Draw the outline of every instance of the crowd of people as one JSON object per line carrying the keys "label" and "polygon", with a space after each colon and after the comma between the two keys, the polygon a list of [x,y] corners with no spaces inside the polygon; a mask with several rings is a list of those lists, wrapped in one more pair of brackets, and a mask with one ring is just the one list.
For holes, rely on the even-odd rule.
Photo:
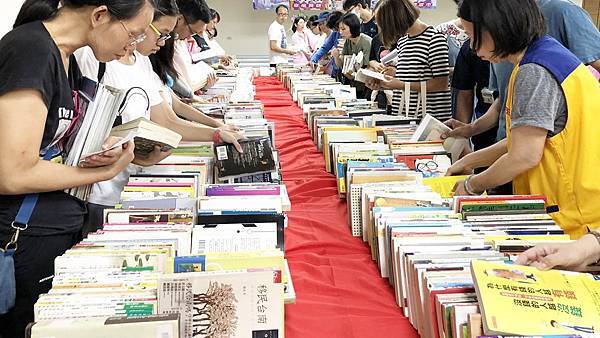
{"label": "crowd of people", "polygon": [[[271,66],[289,62],[325,73],[357,88],[357,96],[373,100],[393,114],[415,117],[431,114],[453,129],[443,137],[470,137],[475,149],[455,163],[447,174],[469,174],[468,178],[456,186],[456,195],[473,195],[488,192],[546,195],[553,218],[578,241],[567,244],[540,246],[524,253],[516,262],[546,269],[557,267],[579,270],[600,259],[600,235],[592,230],[600,227],[600,188],[593,173],[600,165],[600,143],[597,111],[600,106],[600,87],[591,70],[600,71],[600,34],[584,10],[568,0],[457,0],[458,18],[435,27],[423,21],[412,0],[380,0],[373,9],[366,0],[345,0],[342,11],[324,12],[309,17],[295,16],[288,40],[289,9],[282,4],[275,9],[276,18],[268,30]],[[14,256],[17,297],[14,308],[0,316],[0,337],[22,337],[26,325],[33,320],[33,306],[39,295],[50,290],[54,259],[78,242],[85,233],[99,229],[103,209],[114,205],[128,178],[140,166],[152,166],[170,154],[157,149],[147,157],[133,154],[133,142],[89,158],[79,167],[63,165],[60,146],[78,114],[73,95],[84,76],[118,88],[140,88],[146,95],[131,99],[121,116],[123,124],[142,116],[175,131],[190,141],[222,141],[236,145],[243,136],[236,127],[214,120],[186,103],[204,101],[198,94],[217,83],[216,70],[232,68],[234,61],[216,41],[221,15],[202,0],[26,0],[10,32],[0,40],[0,242],[3,247],[18,234],[18,249]],[[358,65],[385,74],[385,80],[358,83],[351,72],[342,74],[344,57],[364,53]],[[90,200],[87,204],[63,192],[66,188],[94,184]],[[20,215],[29,208],[29,221],[20,224]],[[38,194],[37,203],[29,206],[28,194]],[[119,140],[109,137],[105,142],[106,149]]]}

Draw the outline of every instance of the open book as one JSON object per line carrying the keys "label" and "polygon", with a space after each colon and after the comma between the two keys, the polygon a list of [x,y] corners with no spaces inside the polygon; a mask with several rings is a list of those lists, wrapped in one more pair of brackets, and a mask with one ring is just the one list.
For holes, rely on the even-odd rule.
{"label": "open book", "polygon": [[465,138],[458,138],[450,137],[444,140],[441,137],[442,134],[451,130],[452,129],[428,113],[425,115],[411,139],[412,142],[437,141],[444,141],[444,148],[451,154],[453,163],[458,160],[462,153],[469,148],[469,141]]}
{"label": "open book", "polygon": [[148,119],[142,117],[115,127],[111,130],[110,135],[111,136],[127,138],[132,132],[134,136],[135,148],[135,152],[139,154],[148,154],[152,152],[156,146],[161,147],[161,151],[167,151],[176,148],[181,140],[182,136],[177,133],[170,130],[148,120]]}
{"label": "open book", "polygon": [[345,55],[344,58],[344,62],[342,70],[343,75],[344,74],[353,74],[361,68],[364,56],[363,52],[361,51],[356,54],[349,56],[351,55]]}
{"label": "open book", "polygon": [[382,81],[385,81],[385,76],[384,74],[367,69],[360,69],[356,72],[355,76],[355,80],[361,82],[365,83],[366,81],[370,79],[374,79]]}

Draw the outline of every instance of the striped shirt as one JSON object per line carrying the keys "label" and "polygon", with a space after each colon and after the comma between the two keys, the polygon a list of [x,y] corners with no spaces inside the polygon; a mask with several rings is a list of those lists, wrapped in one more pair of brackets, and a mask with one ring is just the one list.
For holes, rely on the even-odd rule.
{"label": "striped shirt", "polygon": [[[437,77],[449,76],[448,49],[447,41],[444,35],[435,30],[433,27],[428,27],[425,31],[418,35],[413,37],[406,35],[399,39],[397,46],[399,52],[396,67],[396,78],[404,82],[416,82],[427,81]],[[426,111],[443,122],[451,117],[451,98],[450,89],[439,92],[428,92],[426,101],[427,107]],[[422,117],[422,109],[419,104],[419,109],[417,113],[417,106],[420,94],[420,91],[411,91],[409,116],[413,116]],[[394,90],[394,94],[392,102],[392,108],[393,114],[406,114],[406,107],[399,113],[401,103],[403,90]]]}

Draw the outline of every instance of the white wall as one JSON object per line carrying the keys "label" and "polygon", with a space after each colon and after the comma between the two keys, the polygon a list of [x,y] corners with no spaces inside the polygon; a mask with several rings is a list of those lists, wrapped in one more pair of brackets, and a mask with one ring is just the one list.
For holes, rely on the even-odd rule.
{"label": "white wall", "polygon": [[[228,53],[236,55],[268,55],[268,48],[267,29],[275,18],[275,14],[270,11],[253,11],[250,0],[208,0],[209,5],[221,13],[222,21],[219,27],[219,35],[218,40]],[[422,11],[422,19],[429,24],[434,25],[454,18],[456,13],[456,6],[453,0],[438,0],[438,6],[437,10]],[[0,15],[0,37],[11,30],[15,18],[24,0],[2,0],[2,11]],[[305,15],[309,16],[317,12],[306,12]],[[287,22],[286,27],[291,28],[291,22]]]}
{"label": "white wall", "polygon": [[[268,44],[267,31],[269,26],[275,18],[275,14],[270,11],[253,11],[251,4],[251,0],[207,0],[208,4],[220,13],[222,19],[219,29],[218,41],[229,54],[238,55],[264,55],[268,54]],[[422,11],[421,19],[429,24],[434,25],[450,20],[456,17],[456,5],[453,0],[438,0],[438,8],[435,10]],[[286,28],[291,29],[291,18],[286,24]],[[307,16],[315,13],[307,12]]]}
{"label": "white wall", "polygon": [[0,37],[4,36],[8,32],[12,29],[12,26],[17,15],[21,7],[25,0],[2,0],[1,4],[2,6],[2,10],[0,14]]}

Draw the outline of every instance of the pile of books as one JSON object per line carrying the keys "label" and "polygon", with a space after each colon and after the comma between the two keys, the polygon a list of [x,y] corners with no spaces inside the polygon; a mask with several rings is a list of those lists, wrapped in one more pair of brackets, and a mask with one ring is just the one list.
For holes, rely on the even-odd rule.
{"label": "pile of books", "polygon": [[[143,168],[131,177],[114,209],[104,210],[104,229],[90,234],[80,243],[56,259],[53,286],[48,294],[42,294],[35,306],[35,323],[28,328],[30,337],[65,336],[55,333],[65,329],[67,323],[73,323],[72,337],[106,337],[129,332],[131,337],[275,337],[284,335],[284,304],[295,303],[295,292],[285,254],[286,212],[292,208],[285,186],[281,184],[279,165],[273,139],[273,125],[264,119],[263,106],[239,86],[249,79],[240,75],[226,91],[231,94],[237,90],[251,100],[222,104],[224,122],[235,124],[253,137],[241,142],[244,153],[239,153],[229,145],[161,139],[161,133],[148,121],[135,121],[135,126],[119,128],[120,133],[136,132],[131,138],[137,143],[162,140],[161,146],[172,150],[172,154],[157,165]],[[260,120],[262,129],[246,122]]]}
{"label": "pile of books", "polygon": [[509,265],[517,255],[536,245],[550,243],[565,243],[571,240],[547,213],[546,197],[542,196],[493,196],[453,197],[453,187],[466,176],[445,177],[446,170],[470,147],[467,139],[440,138],[449,128],[428,114],[420,121],[387,115],[367,102],[350,97],[341,99],[328,92],[345,86],[322,76],[305,73],[296,68],[279,67],[278,75],[302,109],[315,145],[324,155],[326,170],[337,177],[339,196],[347,201],[350,231],[370,247],[373,261],[394,290],[397,303],[423,338],[472,338],[487,335],[562,335],[576,337],[600,333],[600,285],[590,274],[575,274],[556,271],[542,272],[529,268]]}

